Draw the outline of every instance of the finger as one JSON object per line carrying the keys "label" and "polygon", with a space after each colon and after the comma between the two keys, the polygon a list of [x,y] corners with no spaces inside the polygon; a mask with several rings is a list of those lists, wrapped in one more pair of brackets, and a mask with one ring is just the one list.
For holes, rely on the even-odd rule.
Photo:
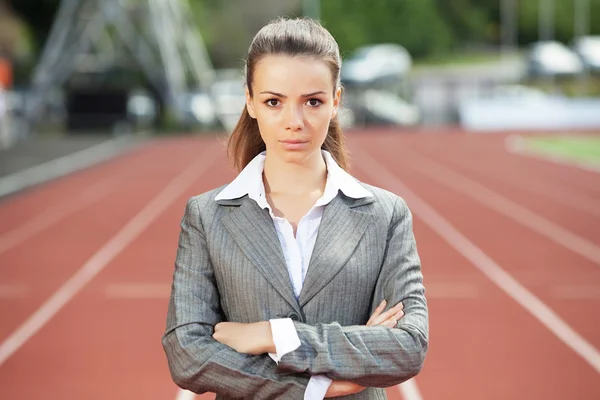
{"label": "finger", "polygon": [[386,321],[386,325],[393,328],[394,327],[398,324],[399,320],[405,315],[403,311],[400,311]]}
{"label": "finger", "polygon": [[403,310],[403,305],[404,304],[400,303],[399,304],[392,308],[386,311],[377,317],[373,319],[373,325],[377,325],[381,324],[389,319],[393,316],[398,312],[402,310]]}
{"label": "finger", "polygon": [[367,326],[371,326],[373,322],[374,319],[380,315],[380,314],[385,308],[386,302],[385,298],[378,306],[374,311],[369,320],[367,323]]}
{"label": "finger", "polygon": [[392,317],[389,320],[393,322],[392,327],[395,327],[398,323],[401,318],[405,315],[403,311],[401,311],[397,313]]}
{"label": "finger", "polygon": [[372,315],[373,316],[377,316],[382,312],[385,310],[385,306],[387,305],[387,301],[385,299],[380,302],[380,303],[374,311]]}

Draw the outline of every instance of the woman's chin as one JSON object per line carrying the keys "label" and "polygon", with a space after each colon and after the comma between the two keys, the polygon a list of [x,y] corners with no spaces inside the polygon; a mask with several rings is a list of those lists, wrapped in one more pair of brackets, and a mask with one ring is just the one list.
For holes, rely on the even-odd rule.
{"label": "woman's chin", "polygon": [[307,149],[295,150],[284,150],[279,152],[279,158],[283,161],[289,163],[302,164],[306,162],[316,151],[315,149],[311,149],[305,148]]}

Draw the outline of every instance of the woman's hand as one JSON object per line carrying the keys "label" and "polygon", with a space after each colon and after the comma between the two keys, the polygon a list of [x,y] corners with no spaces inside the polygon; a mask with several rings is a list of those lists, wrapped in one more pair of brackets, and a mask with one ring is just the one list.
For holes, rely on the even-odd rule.
{"label": "woman's hand", "polygon": [[[376,309],[365,326],[386,326],[393,329],[397,324],[398,320],[404,316],[403,308],[403,304],[399,303],[394,307],[384,312],[383,312],[387,303],[384,299]],[[358,393],[366,388],[362,386],[348,381],[333,381],[326,393],[325,398],[330,398],[343,396]]]}
{"label": "woman's hand", "polygon": [[329,387],[325,395],[325,398],[330,398],[344,396],[361,392],[366,388],[362,386],[348,381],[333,381]]}
{"label": "woman's hand", "polygon": [[[255,323],[246,323],[224,322],[215,325],[213,337],[215,340],[232,348],[238,352],[251,355],[258,355],[266,353],[275,353],[276,349],[272,339],[272,333],[269,320]],[[398,320],[404,316],[403,308],[403,304],[399,303],[394,307],[384,312],[387,303],[384,299],[374,311],[374,312],[365,326],[386,326],[393,329],[397,324]],[[326,393],[325,397],[330,398],[343,396],[358,393],[365,389],[365,387],[348,381],[333,381]]]}
{"label": "woman's hand", "polygon": [[228,346],[240,353],[252,355],[258,355],[266,353],[275,353],[276,349],[272,339],[272,333],[269,320],[255,323],[246,323],[224,322],[216,324],[214,330],[213,338],[219,342]]}
{"label": "woman's hand", "polygon": [[393,328],[397,325],[398,321],[404,316],[403,308],[403,304],[400,302],[395,306],[384,312],[383,311],[387,303],[386,300],[383,300],[376,309],[368,321],[366,325],[369,326],[376,326],[380,325],[388,327]]}

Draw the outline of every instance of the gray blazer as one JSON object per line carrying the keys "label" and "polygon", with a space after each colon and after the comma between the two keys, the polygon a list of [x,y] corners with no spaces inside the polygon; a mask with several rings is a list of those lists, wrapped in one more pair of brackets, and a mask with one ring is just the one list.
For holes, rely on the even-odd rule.
{"label": "gray blazer", "polygon": [[[302,399],[311,375],[323,374],[334,380],[348,380],[368,387],[363,392],[342,398],[353,399],[387,399],[384,388],[404,382],[419,373],[423,365],[428,346],[428,312],[419,257],[414,239],[411,214],[404,200],[385,190],[363,184],[374,196],[370,198],[352,199],[340,193],[325,208],[316,243],[299,299],[295,298],[275,228],[269,213],[247,197],[216,202],[215,197],[224,187],[190,198],[182,220],[165,333],[162,339],[172,378],[179,387],[198,393],[215,392],[218,399]],[[277,365],[267,354],[257,356],[241,354],[212,338],[214,324],[223,321],[248,323],[286,317],[293,319],[301,342],[299,349],[285,355]],[[364,326],[382,298],[391,306],[403,301],[405,314],[395,328]]]}

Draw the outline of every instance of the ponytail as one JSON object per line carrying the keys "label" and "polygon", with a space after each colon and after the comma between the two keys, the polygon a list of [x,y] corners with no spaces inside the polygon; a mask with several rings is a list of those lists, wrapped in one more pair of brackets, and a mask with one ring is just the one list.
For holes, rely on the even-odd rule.
{"label": "ponytail", "polygon": [[257,155],[266,150],[265,144],[261,137],[257,121],[249,115],[246,105],[244,107],[241,117],[232,132],[228,140],[227,149],[228,155],[233,164],[234,168],[240,171]]}

